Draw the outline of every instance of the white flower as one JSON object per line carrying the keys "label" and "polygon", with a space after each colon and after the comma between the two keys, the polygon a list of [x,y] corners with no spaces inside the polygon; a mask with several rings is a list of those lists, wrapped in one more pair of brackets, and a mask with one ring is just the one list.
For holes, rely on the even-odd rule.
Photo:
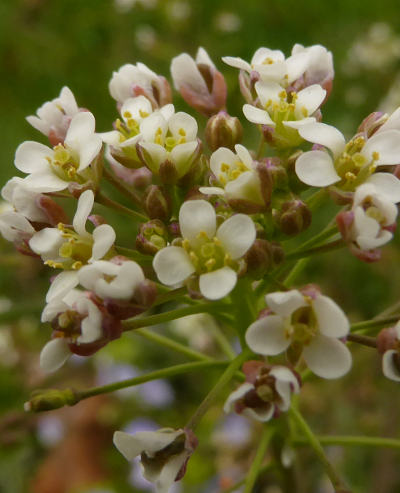
{"label": "white flower", "polygon": [[222,60],[230,66],[249,72],[256,71],[260,76],[261,80],[269,82],[275,82],[285,87],[289,85],[301,76],[305,71],[309,62],[309,54],[306,52],[296,52],[286,59],[283,53],[279,50],[273,50],[263,47],[257,50],[249,63],[238,57],[223,57]]}
{"label": "white flower", "polygon": [[325,98],[326,92],[320,85],[314,84],[305,88],[298,92],[291,92],[289,95],[282,86],[275,82],[258,81],[255,85],[255,89],[257,93],[262,109],[249,104],[243,105],[243,112],[246,118],[251,122],[269,126],[275,128],[278,133],[300,130],[305,125],[316,121],[312,115],[317,111]]}
{"label": "white flower", "polygon": [[16,212],[12,210],[6,210],[0,214],[0,233],[7,241],[14,242],[27,241],[35,234],[35,230],[30,223],[22,213]]}
{"label": "white flower", "polygon": [[307,55],[307,62],[305,70],[303,74],[304,81],[303,84],[307,86],[311,84],[317,83],[323,86],[328,83],[333,79],[334,75],[333,60],[332,53],[323,46],[321,45],[314,45],[306,47],[300,44],[295,44],[292,49],[292,56],[296,57],[301,55],[303,56]]}
{"label": "white flower", "polygon": [[140,132],[143,138],[138,145],[139,153],[142,160],[153,173],[158,174],[163,171],[162,165],[168,162],[172,163],[177,178],[183,177],[190,169],[194,161],[198,154],[199,144],[197,137],[197,132],[198,128],[196,120],[188,114],[183,112],[179,112],[166,117],[160,112],[156,112],[143,120],[140,126]]}
{"label": "white flower", "polygon": [[334,127],[323,123],[314,122],[299,128],[299,134],[307,141],[326,147],[328,151],[318,150],[305,152],[297,159],[295,168],[298,178],[309,186],[325,187],[337,183],[346,190],[351,190],[367,180],[372,183],[390,200],[397,203],[400,199],[400,181],[393,175],[389,173],[380,173],[374,174],[376,167],[384,165],[394,165],[400,163],[400,137],[399,110],[389,118],[387,122],[368,139],[361,135],[357,135],[346,144],[345,139],[341,132]]}
{"label": "white flower", "polygon": [[217,69],[206,51],[200,47],[197,52],[195,61],[188,53],[183,53],[172,59],[170,71],[174,82],[175,88],[179,91],[186,102],[193,107],[207,116],[214,114],[225,107],[227,91],[226,84],[223,76]]}
{"label": "white flower", "polygon": [[77,104],[74,96],[71,90],[67,87],[63,87],[60,93],[60,96],[49,102],[44,103],[36,112],[37,116],[28,116],[26,119],[32,126],[43,134],[49,137],[51,144],[55,145],[64,141],[72,118],[80,111]]}
{"label": "white flower", "polygon": [[104,224],[96,227],[92,233],[87,232],[86,227],[86,223],[94,203],[94,194],[90,189],[81,194],[73,221],[73,230],[64,225],[60,224],[58,228],[45,228],[34,234],[29,243],[30,248],[41,257],[46,264],[56,268],[71,269],[78,270],[84,263],[90,263],[96,260],[102,259],[110,250],[115,240],[116,235],[114,230],[110,225]]}
{"label": "white flower", "polygon": [[393,233],[386,228],[394,227],[397,215],[397,208],[394,204],[378,191],[376,187],[371,183],[365,183],[356,189],[354,196],[352,210],[354,217],[351,233],[353,239],[361,250],[371,250],[381,246],[392,239]]}
{"label": "white flower", "polygon": [[25,179],[25,185],[34,192],[54,192],[63,190],[68,187],[69,182],[74,181],[80,183],[85,181],[85,172],[98,155],[102,146],[101,137],[94,132],[95,128],[94,116],[88,112],[80,112],[73,117],[67,132],[64,143],[56,145],[53,149],[37,142],[29,141],[22,143],[17,149],[15,159],[15,166],[21,171],[30,175]]}
{"label": "white flower", "polygon": [[200,291],[204,297],[214,300],[224,297],[233,289],[237,282],[236,261],[242,257],[254,242],[256,235],[254,223],[249,216],[242,214],[236,214],[229,218],[217,229],[215,209],[209,203],[203,200],[194,200],[183,203],[179,213],[179,221],[181,233],[183,237],[182,246],[169,246],[162,249],[154,256],[153,266],[160,281],[169,286],[180,284],[194,274],[199,275],[199,285]]}
{"label": "white flower", "polygon": [[293,345],[302,348],[302,354],[309,368],[317,375],[329,379],[341,377],[348,372],[351,366],[351,354],[347,347],[338,339],[347,335],[349,331],[349,322],[341,308],[329,298],[316,292],[309,296],[305,296],[298,289],[285,292],[277,292],[266,295],[266,302],[273,313],[259,319],[250,325],[246,333],[246,341],[250,348],[258,354],[273,356],[279,354],[288,349]]}
{"label": "white flower", "polygon": [[[118,119],[115,124],[117,130],[99,134],[104,142],[111,145],[112,155],[125,164],[128,159],[138,162],[139,166],[142,166],[137,155],[136,149],[136,145],[142,137],[140,131],[140,125],[143,120],[153,113],[153,109],[150,101],[144,96],[140,96],[127,99],[123,104],[120,110],[122,118],[122,121]],[[160,108],[159,112],[167,119],[174,114],[174,107],[171,103]]]}
{"label": "white flower", "polygon": [[115,431],[113,440],[114,444],[117,448],[128,461],[132,460],[137,456],[141,455],[141,464],[143,475],[147,480],[155,483],[156,493],[168,493],[175,480],[180,479],[187,461],[197,443],[188,436],[184,430],[175,430],[170,428],[166,428],[155,431],[140,431],[132,435],[128,433],[120,431]]}
{"label": "white flower", "polygon": [[254,381],[244,383],[232,393],[230,395],[224,405],[224,411],[227,413],[234,411],[262,422],[268,421],[280,412],[285,412],[289,410],[292,393],[299,393],[300,387],[298,379],[290,369],[284,366],[274,366],[269,369],[266,368],[258,373]]}
{"label": "white flower", "polygon": [[[40,365],[43,370],[47,372],[51,372],[55,371],[61,367],[69,357],[71,353],[69,346],[72,342],[77,345],[93,343],[103,337],[102,322],[103,319],[102,314],[98,307],[89,299],[85,293],[76,289],[71,289],[67,292],[64,284],[63,289],[57,289],[48,293],[47,298],[48,303],[43,311],[41,318],[42,322],[52,322],[57,316],[59,326],[67,331],[70,326],[73,332],[69,337],[57,337],[49,341],[43,348],[40,357]],[[77,328],[77,323],[80,330],[79,334],[76,332]]]}
{"label": "white flower", "polygon": [[255,164],[248,150],[240,144],[236,144],[235,147],[236,154],[227,148],[221,147],[212,154],[210,160],[210,166],[211,170],[222,187],[200,187],[199,191],[204,194],[217,195],[225,195],[227,199],[243,199],[264,206],[265,202],[262,193],[260,180],[257,173]]}
{"label": "white flower", "polygon": [[382,366],[383,374],[388,378],[396,382],[400,382],[400,367],[399,363],[400,361],[399,357],[400,339],[400,322],[398,322],[393,328],[389,329],[393,332],[395,337],[392,346],[394,348],[386,350],[383,355],[382,360]]}
{"label": "white flower", "polygon": [[16,212],[20,213],[31,221],[48,223],[48,218],[43,209],[38,206],[37,198],[41,195],[32,191],[31,191],[26,184],[25,180],[19,177],[14,177],[9,180],[3,188],[1,192],[2,197],[12,205]]}
{"label": "white flower", "polygon": [[142,95],[146,96],[152,103],[153,107],[162,106],[170,102],[171,97],[169,84],[164,77],[159,76],[142,63],[137,63],[136,65],[130,64],[126,64],[120,67],[117,72],[113,72],[112,78],[109,83],[109,90],[110,94],[119,104],[123,104],[126,100],[132,97]]}
{"label": "white flower", "polygon": [[134,295],[135,291],[138,286],[145,278],[141,268],[135,261],[123,261],[118,264],[114,262],[102,260],[98,260],[89,265],[82,267],[79,271],[78,275],[80,284],[85,288],[93,292],[101,298],[109,298],[121,300],[130,300]]}

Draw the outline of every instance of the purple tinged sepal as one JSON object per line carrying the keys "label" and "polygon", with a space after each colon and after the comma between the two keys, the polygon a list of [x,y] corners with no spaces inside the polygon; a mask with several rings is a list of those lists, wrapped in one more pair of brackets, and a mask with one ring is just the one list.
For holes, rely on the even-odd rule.
{"label": "purple tinged sepal", "polygon": [[243,134],[243,127],[238,118],[230,116],[226,111],[220,111],[208,120],[205,131],[205,136],[207,144],[211,151],[214,151],[221,147],[226,147],[233,151],[235,145],[241,142]]}

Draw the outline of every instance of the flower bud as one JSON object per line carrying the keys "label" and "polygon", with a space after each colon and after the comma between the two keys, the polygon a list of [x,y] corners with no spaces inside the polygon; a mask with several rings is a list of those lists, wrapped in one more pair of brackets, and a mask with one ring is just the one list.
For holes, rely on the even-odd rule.
{"label": "flower bud", "polygon": [[370,138],[388,119],[388,115],[382,112],[374,112],[370,114],[363,120],[358,128],[357,133],[362,133],[366,139]]}
{"label": "flower bud", "polygon": [[170,202],[169,198],[163,190],[162,188],[156,185],[150,185],[146,190],[144,200],[144,208],[148,216],[152,219],[156,219],[165,220],[169,219],[171,212]]}
{"label": "flower bud", "polygon": [[180,93],[184,100],[193,108],[208,117],[225,108],[226,103],[227,89],[225,80],[222,74],[218,71],[206,52],[203,48],[199,48],[195,61],[194,59],[185,53],[173,58],[171,65],[171,74],[176,88]]}
{"label": "flower bud", "polygon": [[24,410],[28,412],[39,412],[57,409],[67,405],[71,406],[80,401],[75,391],[67,388],[62,390],[58,389],[46,389],[42,390],[40,389],[33,391],[29,401],[24,404]]}
{"label": "flower bud", "polygon": [[63,208],[47,195],[41,194],[37,196],[36,202],[37,206],[44,212],[48,219],[48,224],[56,227],[59,223],[68,224],[69,222],[66,213]]}
{"label": "flower bud", "polygon": [[284,252],[280,244],[275,242],[271,242],[263,239],[256,239],[252,246],[245,255],[245,259],[247,266],[247,273],[256,279],[260,279],[264,275],[283,261],[284,257]]}
{"label": "flower bud", "polygon": [[212,152],[221,147],[226,147],[233,151],[234,151],[234,146],[242,140],[243,128],[238,118],[230,116],[226,111],[220,111],[219,113],[213,116],[208,120],[205,131],[205,135],[207,143]]}
{"label": "flower bud", "polygon": [[155,255],[158,251],[166,246],[168,241],[168,233],[166,227],[163,222],[158,219],[153,219],[153,220],[143,223],[139,226],[139,232],[136,239],[136,248],[142,253],[151,255]]}
{"label": "flower bud", "polygon": [[299,234],[310,226],[312,217],[312,213],[305,203],[298,199],[294,199],[294,200],[283,203],[280,211],[278,214],[278,225],[282,232],[287,235],[292,236]]}
{"label": "flower bud", "polygon": [[385,328],[380,331],[377,337],[377,349],[379,353],[384,354],[387,350],[395,349],[398,343],[398,335],[394,326],[389,328]]}

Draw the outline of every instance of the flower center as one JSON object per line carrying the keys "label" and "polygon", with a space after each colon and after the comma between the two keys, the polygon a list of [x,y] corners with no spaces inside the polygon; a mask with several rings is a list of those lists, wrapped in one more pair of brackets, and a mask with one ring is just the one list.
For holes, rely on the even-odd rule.
{"label": "flower center", "polygon": [[238,160],[231,164],[226,163],[222,163],[220,167],[220,172],[217,178],[224,187],[228,182],[236,180],[242,173],[250,170],[242,161]]}
{"label": "flower center", "polygon": [[369,176],[375,172],[376,168],[375,162],[379,159],[379,153],[375,152],[372,155],[372,160],[369,161],[361,152],[365,144],[365,140],[363,136],[360,136],[353,139],[347,143],[343,152],[335,161],[334,165],[338,175],[342,178],[343,182],[342,188],[346,190],[353,191],[358,186],[366,180]]}
{"label": "flower center", "polygon": [[183,128],[179,128],[177,134],[173,134],[168,128],[167,134],[164,138],[162,134],[162,129],[159,127],[156,132],[155,137],[155,143],[160,145],[164,147],[169,152],[176,146],[187,142],[186,136],[186,132]]}
{"label": "flower center", "polygon": [[196,237],[196,241],[191,243],[187,239],[183,239],[182,246],[188,254],[198,274],[202,274],[216,270],[225,266],[236,267],[236,262],[234,262],[229,254],[225,252],[218,237],[209,238],[207,234],[202,230]]}
{"label": "flower center", "polygon": [[298,97],[297,92],[292,92],[288,95],[286,91],[282,90],[279,94],[279,100],[268,100],[265,105],[265,109],[277,126],[282,124],[283,121],[291,121],[304,118],[308,116],[308,111],[304,106],[300,107],[296,104]]}
{"label": "flower center", "polygon": [[312,309],[311,306],[306,306],[298,309],[292,314],[291,318],[286,319],[285,332],[286,337],[291,339],[294,343],[298,343],[302,345],[308,345],[318,332],[318,328],[316,318]]}
{"label": "flower center", "polygon": [[72,179],[77,180],[78,176],[79,160],[78,156],[64,145],[58,143],[53,149],[53,156],[47,158],[53,172],[60,178],[66,181],[70,181]]}

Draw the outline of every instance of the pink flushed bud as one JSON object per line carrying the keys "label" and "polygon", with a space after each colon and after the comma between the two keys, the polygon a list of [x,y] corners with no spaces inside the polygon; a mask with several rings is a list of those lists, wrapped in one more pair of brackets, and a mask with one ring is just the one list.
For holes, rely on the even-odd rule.
{"label": "pink flushed bud", "polygon": [[256,239],[251,247],[245,255],[244,259],[247,265],[247,271],[246,273],[255,279],[259,279],[282,262],[284,259],[284,251],[280,244],[276,242],[272,242],[262,239]]}
{"label": "pink flushed bud", "polygon": [[171,208],[170,199],[164,190],[159,186],[155,185],[151,185],[145,190],[144,203],[144,208],[146,212],[150,219],[169,220],[171,213]]}
{"label": "pink flushed bud", "polygon": [[69,223],[66,213],[63,208],[47,195],[41,194],[36,197],[36,205],[44,212],[48,219],[48,224],[55,226],[60,223],[67,224]]}
{"label": "pink flushed bud", "polygon": [[226,104],[227,90],[225,79],[222,74],[218,71],[205,50],[199,47],[195,61],[192,57],[185,53],[173,58],[171,65],[171,73],[175,87],[181,94],[183,98],[190,106],[206,116],[209,117],[221,110],[225,109]]}
{"label": "pink flushed bud", "polygon": [[310,210],[304,202],[298,199],[293,199],[295,200],[288,201],[282,204],[281,208],[278,212],[276,218],[279,229],[285,234],[289,236],[295,236],[306,230],[311,225],[312,215]]}
{"label": "pink flushed bud", "polygon": [[212,151],[214,151],[221,147],[226,147],[233,151],[236,144],[241,142],[243,133],[243,128],[238,118],[230,116],[226,111],[220,111],[219,113],[213,116],[208,120],[205,131],[205,135],[208,146]]}
{"label": "pink flushed bud", "polygon": [[170,84],[164,76],[158,75],[157,79],[153,80],[151,85],[151,89],[145,87],[135,83],[132,87],[132,96],[135,97],[142,95],[148,98],[152,104],[154,110],[166,105],[172,102],[172,92]]}
{"label": "pink flushed bud", "polygon": [[110,163],[113,170],[116,176],[122,181],[126,184],[138,189],[143,189],[151,184],[152,174],[150,170],[146,167],[141,167],[137,169],[130,169],[123,166],[118,163]]}
{"label": "pink flushed bud", "polygon": [[371,137],[388,119],[388,115],[382,112],[373,112],[364,119],[358,128],[357,133],[361,133],[367,139]]}
{"label": "pink flushed bud", "polygon": [[155,255],[158,251],[166,246],[168,241],[168,232],[166,227],[162,221],[158,219],[154,219],[140,225],[138,234],[136,240],[136,248],[142,253],[151,255]]}
{"label": "pink flushed bud", "polygon": [[394,326],[389,328],[385,328],[380,331],[377,337],[377,349],[379,353],[383,354],[387,351],[393,349],[399,349],[399,344],[398,335]]}

